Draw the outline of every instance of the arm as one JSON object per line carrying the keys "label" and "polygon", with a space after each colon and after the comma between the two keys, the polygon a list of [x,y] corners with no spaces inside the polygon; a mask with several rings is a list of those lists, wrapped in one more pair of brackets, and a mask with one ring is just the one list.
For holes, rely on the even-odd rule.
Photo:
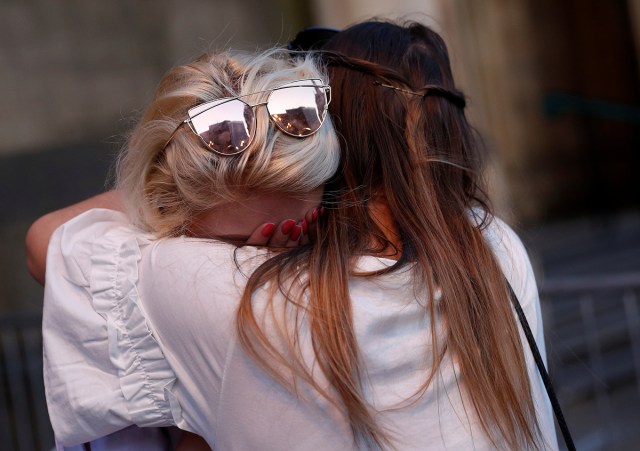
{"label": "arm", "polygon": [[103,193],[64,208],[49,213],[39,218],[32,224],[27,233],[25,240],[27,267],[33,278],[40,283],[44,285],[47,251],[50,237],[57,228],[64,223],[84,212],[94,208],[102,208],[123,211],[123,206],[121,196],[119,192],[114,190]]}
{"label": "arm", "polygon": [[[120,192],[113,190],[92,197],[72,205],[49,213],[36,220],[28,230],[25,240],[27,266],[30,273],[35,280],[43,285],[45,281],[46,259],[49,240],[54,231],[61,225],[84,212],[94,208],[104,208],[120,211],[124,211],[123,203]],[[277,225],[269,223],[263,224],[256,228],[248,239],[247,244],[256,246],[291,247],[307,243],[312,230],[315,228],[318,216],[324,214],[324,209],[313,208],[307,212],[304,219],[295,223],[294,227],[282,229],[285,223],[295,221],[289,220],[282,221]]]}

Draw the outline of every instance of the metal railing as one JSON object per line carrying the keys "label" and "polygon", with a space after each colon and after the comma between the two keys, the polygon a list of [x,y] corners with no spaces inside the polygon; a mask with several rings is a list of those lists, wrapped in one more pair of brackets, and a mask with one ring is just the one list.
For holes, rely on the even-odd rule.
{"label": "metal railing", "polygon": [[0,316],[0,442],[2,449],[21,451],[50,450],[55,444],[46,406],[42,373],[42,348],[41,315],[32,313],[23,313]]}
{"label": "metal railing", "polygon": [[636,450],[640,439],[640,355],[640,272],[594,277],[565,278],[546,281],[541,288],[541,296],[546,335],[549,369],[567,420],[580,450]]}

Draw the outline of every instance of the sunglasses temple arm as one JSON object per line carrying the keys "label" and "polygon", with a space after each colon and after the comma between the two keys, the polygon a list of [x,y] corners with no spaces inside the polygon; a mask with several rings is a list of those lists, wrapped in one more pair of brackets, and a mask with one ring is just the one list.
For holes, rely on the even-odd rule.
{"label": "sunglasses temple arm", "polygon": [[189,122],[189,120],[184,120],[178,125],[170,135],[163,147],[162,150],[165,150],[166,148],[172,140],[180,128],[181,127]]}

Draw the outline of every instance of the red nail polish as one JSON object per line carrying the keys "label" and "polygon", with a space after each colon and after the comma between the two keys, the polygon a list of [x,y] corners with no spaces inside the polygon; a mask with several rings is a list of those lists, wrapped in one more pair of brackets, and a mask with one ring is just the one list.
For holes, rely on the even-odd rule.
{"label": "red nail polish", "polygon": [[295,221],[291,219],[287,219],[283,224],[281,228],[282,233],[284,234],[288,234],[291,232],[295,225]]}
{"label": "red nail polish", "polygon": [[321,207],[319,212],[320,216],[324,216],[326,212],[325,207]]}
{"label": "red nail polish", "polygon": [[269,224],[264,225],[261,231],[262,236],[267,237],[271,236],[273,232],[275,229],[276,225],[272,223],[267,223]]}
{"label": "red nail polish", "polygon": [[308,224],[305,217],[301,224],[302,230],[302,232],[306,235],[308,232]]}
{"label": "red nail polish", "polygon": [[293,229],[291,233],[290,238],[291,240],[295,241],[299,238],[301,231],[302,233],[302,229],[301,227],[296,225]]}
{"label": "red nail polish", "polygon": [[318,218],[319,213],[317,208],[314,208],[312,212],[312,219],[315,220]]}

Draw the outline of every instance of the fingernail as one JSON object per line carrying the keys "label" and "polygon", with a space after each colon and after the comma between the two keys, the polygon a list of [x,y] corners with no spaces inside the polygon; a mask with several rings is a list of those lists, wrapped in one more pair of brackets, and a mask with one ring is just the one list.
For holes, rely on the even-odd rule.
{"label": "fingernail", "polygon": [[267,237],[271,236],[275,229],[276,225],[272,223],[267,223],[269,224],[264,225],[261,231],[262,236]]}
{"label": "fingernail", "polygon": [[302,231],[302,227],[298,226],[295,226],[292,231],[290,237],[291,240],[295,241],[299,238],[300,234]]}
{"label": "fingernail", "polygon": [[301,226],[302,228],[302,232],[306,235],[308,231],[308,224],[305,217],[305,219],[302,222]]}
{"label": "fingernail", "polygon": [[317,208],[314,208],[312,212],[312,219],[315,220],[318,218],[319,213]]}
{"label": "fingernail", "polygon": [[283,234],[289,234],[292,230],[295,225],[295,221],[291,219],[287,219],[283,224],[281,228]]}
{"label": "fingernail", "polygon": [[321,207],[319,212],[320,216],[324,216],[326,212],[325,208],[323,207]]}

